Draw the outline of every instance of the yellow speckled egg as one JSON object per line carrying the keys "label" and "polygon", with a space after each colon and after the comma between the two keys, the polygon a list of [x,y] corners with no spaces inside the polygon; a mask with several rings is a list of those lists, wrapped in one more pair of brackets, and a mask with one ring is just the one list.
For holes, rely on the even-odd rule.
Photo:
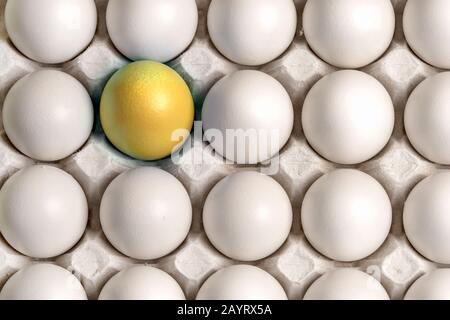
{"label": "yellow speckled egg", "polygon": [[[119,150],[135,158],[142,160],[157,160],[171,155],[187,138],[192,128],[194,119],[194,105],[192,96],[187,85],[180,75],[166,65],[151,61],[138,61],[125,66],[114,74],[107,84],[102,95],[100,109],[100,120],[107,137]],[[181,134],[184,130],[185,134]]]}

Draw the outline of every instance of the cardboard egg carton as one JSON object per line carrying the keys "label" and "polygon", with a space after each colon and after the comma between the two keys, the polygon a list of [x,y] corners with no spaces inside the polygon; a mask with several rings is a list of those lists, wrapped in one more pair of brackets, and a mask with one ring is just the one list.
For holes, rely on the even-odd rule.
{"label": "cardboard egg carton", "polygon": [[[239,170],[258,170],[258,167],[230,165],[210,151],[200,137],[193,137],[193,147],[175,164],[169,158],[158,162],[142,162],[134,160],[115,150],[105,138],[97,117],[95,132],[79,152],[54,165],[73,175],[83,187],[90,205],[88,229],[82,239],[72,250],[61,256],[48,260],[73,272],[81,281],[90,299],[96,299],[103,285],[112,275],[132,264],[149,264],[168,272],[179,282],[189,299],[193,299],[205,279],[217,270],[240,262],[231,260],[219,253],[209,242],[202,226],[201,216],[203,204],[209,191],[223,177]],[[378,180],[386,189],[393,205],[393,223],[389,237],[380,249],[366,259],[352,263],[342,263],[329,260],[313,249],[303,235],[300,224],[300,209],[303,197],[309,186],[322,175],[340,166],[327,161],[316,154],[307,143],[303,134],[300,120],[303,101],[310,88],[324,75],[337,70],[321,60],[308,48],[301,30],[301,16],[306,0],[295,0],[299,16],[298,34],[290,47],[280,58],[258,69],[271,75],[282,83],[292,98],[295,110],[295,127],[291,138],[280,154],[277,173],[273,176],[287,191],[294,209],[294,224],[287,242],[272,256],[254,263],[277,278],[285,289],[290,299],[301,299],[308,286],[322,273],[340,267],[353,267],[368,272],[380,280],[392,299],[401,299],[412,282],[424,273],[441,266],[428,261],[415,251],[406,238],[402,224],[403,203],[413,186],[423,178],[442,168],[425,160],[411,146],[404,131],[403,112],[409,94],[423,79],[440,71],[423,62],[411,52],[403,35],[401,19],[406,0],[393,0],[397,20],[395,37],[387,52],[377,61],[361,70],[375,77],[387,88],[394,102],[396,119],[394,132],[387,147],[372,160],[356,166],[346,166],[364,171]],[[155,261],[136,261],[121,254],[109,244],[102,232],[99,220],[99,204],[104,191],[113,178],[126,170],[139,166],[158,166],[174,175],[184,184],[190,195],[193,206],[193,224],[187,240],[173,253]],[[213,46],[208,36],[205,17],[210,0],[197,0],[200,14],[199,26],[195,40],[187,51],[169,64],[181,74],[189,85],[195,99],[198,119],[203,100],[211,86],[222,77],[234,71],[245,68],[226,60]],[[97,33],[92,43],[82,54],[72,61],[55,67],[74,76],[83,83],[90,93],[97,112],[102,89],[112,73],[129,62],[114,48],[107,34],[105,19],[107,0],[96,0],[99,17]],[[8,39],[4,25],[4,9],[6,0],[0,0],[0,107],[11,86],[24,75],[36,70],[47,67],[29,60],[16,50]],[[0,185],[16,171],[35,162],[18,152],[9,142],[0,123]],[[22,267],[37,262],[16,252],[0,236],[0,288],[11,275]]]}

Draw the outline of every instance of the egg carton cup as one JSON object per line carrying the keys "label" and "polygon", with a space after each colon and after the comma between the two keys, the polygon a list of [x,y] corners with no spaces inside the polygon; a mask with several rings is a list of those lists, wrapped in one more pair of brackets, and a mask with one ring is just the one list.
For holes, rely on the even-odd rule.
{"label": "egg carton cup", "polygon": [[[357,166],[339,166],[320,157],[306,142],[301,125],[301,114],[303,102],[310,88],[326,74],[338,70],[319,59],[306,44],[301,25],[301,17],[306,0],[295,0],[299,18],[297,36],[289,48],[280,58],[257,69],[273,76],[283,84],[293,101],[295,112],[295,127],[289,142],[280,153],[274,177],[287,191],[294,209],[293,227],[285,244],[274,254],[253,264],[269,272],[281,283],[290,299],[301,299],[312,282],[327,271],[342,267],[358,268],[380,280],[392,299],[402,299],[407,289],[419,276],[436,268],[446,267],[427,260],[414,250],[406,238],[402,223],[403,204],[412,188],[422,179],[445,167],[433,164],[419,155],[410,144],[404,130],[403,115],[407,99],[412,91],[423,79],[441,71],[420,60],[409,48],[404,38],[401,21],[406,0],[392,0],[396,14],[396,29],[394,39],[386,53],[374,63],[360,70],[377,78],[388,90],[394,102],[396,119],[394,132],[388,144],[381,153],[371,160]],[[51,67],[69,73],[81,81],[88,90],[94,102],[97,117],[94,132],[88,141],[78,152],[63,160],[52,164],[73,175],[83,187],[89,202],[89,222],[84,236],[72,250],[53,259],[37,260],[24,256],[13,249],[0,236],[0,289],[14,272],[29,264],[44,261],[56,264],[74,273],[81,281],[90,299],[96,299],[106,281],[120,270],[135,264],[148,264],[168,272],[179,282],[188,299],[194,299],[199,288],[212,273],[224,267],[242,263],[223,256],[209,243],[202,225],[202,208],[209,191],[221,179],[231,173],[243,170],[261,170],[264,166],[239,166],[228,163],[211,151],[198,135],[192,136],[191,147],[175,164],[171,158],[156,162],[136,161],[118,152],[107,140],[98,121],[98,108],[102,90],[108,79],[116,70],[130,62],[115,49],[107,33],[105,18],[107,0],[96,0],[99,22],[95,38],[85,51],[72,61]],[[193,223],[186,241],[170,255],[154,261],[139,261],[126,257],[111,246],[103,234],[99,219],[99,207],[102,195],[109,183],[123,171],[140,166],[157,166],[176,176],[188,190],[193,206]],[[393,224],[389,235],[382,247],[369,257],[353,263],[343,263],[330,260],[312,248],[301,231],[300,212],[302,200],[309,186],[323,174],[342,167],[358,169],[376,178],[386,189],[393,205]],[[248,68],[230,62],[215,49],[209,38],[206,25],[206,15],[210,0],[197,0],[199,11],[199,27],[194,41],[187,51],[169,64],[182,75],[189,85],[195,100],[198,120],[203,101],[208,91],[220,78],[237,70]],[[4,24],[4,11],[6,0],[0,0],[0,107],[11,85],[30,72],[49,67],[32,61],[17,51],[8,38]],[[0,122],[0,185],[20,169],[36,163],[15,149],[8,140]]]}

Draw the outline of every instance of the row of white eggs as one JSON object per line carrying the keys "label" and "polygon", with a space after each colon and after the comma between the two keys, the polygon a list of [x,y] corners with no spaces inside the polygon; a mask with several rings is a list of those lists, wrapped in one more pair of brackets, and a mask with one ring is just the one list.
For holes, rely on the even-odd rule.
{"label": "row of white eggs", "polygon": [[[143,167],[125,172],[112,181],[104,193],[100,208],[100,219],[102,228],[109,242],[121,253],[139,260],[154,260],[170,254],[185,240],[191,227],[192,207],[189,196],[183,185],[175,177],[160,169],[151,167]],[[71,249],[81,238],[86,228],[88,217],[88,204],[82,189],[74,178],[60,169],[50,166],[36,165],[20,170],[7,180],[0,191],[0,232],[8,243],[20,253],[36,258],[51,258],[62,254]],[[339,261],[358,261],[374,253],[384,242],[390,231],[392,219],[392,210],[389,198],[382,186],[372,177],[360,171],[351,169],[338,169],[322,176],[308,190],[304,198],[301,210],[302,229],[307,239],[314,248],[328,258]],[[293,211],[289,197],[280,184],[270,177],[253,171],[243,171],[229,175],[216,184],[207,197],[203,209],[203,224],[207,237],[215,248],[227,257],[241,261],[255,261],[268,257],[279,249],[286,240],[292,227]],[[450,172],[441,172],[425,179],[414,188],[405,203],[403,219],[406,235],[417,251],[434,262],[450,264],[450,218],[445,214],[450,202],[447,196],[450,191]]]}
{"label": "row of white eggs", "polygon": [[[394,127],[394,107],[389,94],[380,82],[368,74],[353,70],[343,70],[329,74],[317,82],[308,93],[303,105],[302,118],[303,133],[312,148],[325,158],[338,164],[356,164],[369,160],[380,152],[389,141]],[[219,154],[232,161],[241,164],[254,164],[265,161],[275,156],[290,138],[294,123],[294,108],[288,93],[278,81],[263,72],[251,70],[242,70],[225,77],[217,82],[209,92],[203,105],[202,118],[205,137]],[[89,137],[93,126],[94,116],[93,104],[86,89],[72,76],[56,70],[42,70],[23,77],[13,86],[5,98],[2,115],[5,132],[14,146],[29,157],[42,161],[57,161],[69,156],[80,148]],[[449,98],[450,72],[444,72],[424,80],[412,93],[407,103],[404,117],[406,132],[412,144],[421,155],[434,162],[446,165],[450,164],[450,133],[447,122],[450,112],[447,102]],[[257,134],[252,144],[243,144],[235,140],[236,136],[226,134],[230,129],[234,133],[242,131],[244,135],[254,130]],[[222,134],[221,139],[216,135],[218,131]],[[271,133],[276,133],[274,140]]]}
{"label": "row of white eggs", "polygon": [[[305,6],[303,16],[303,31],[308,44],[317,55],[330,64],[343,68],[358,68],[369,64],[379,58],[388,48],[393,38],[395,26],[395,12],[390,0],[309,0]],[[208,10],[208,28],[210,37],[218,50],[229,59],[243,65],[262,65],[275,59],[287,49],[295,37],[297,28],[297,12],[293,0],[212,0]],[[19,50],[30,58],[39,62],[52,64],[65,62],[77,56],[93,39],[97,23],[97,13],[94,0],[34,0],[11,0],[7,3],[5,15],[6,27],[12,41]],[[178,56],[190,45],[196,33],[198,22],[198,10],[195,0],[109,0],[106,19],[109,35],[119,51],[132,60],[151,60],[166,62]],[[445,0],[409,0],[406,6],[403,19],[404,32],[408,43],[418,56],[436,67],[450,69],[450,45],[447,40],[450,36],[450,28],[447,22],[450,17],[450,4]]]}
{"label": "row of white eggs", "polygon": [[[87,297],[83,287],[76,277],[68,271],[58,266],[51,264],[33,264],[15,273],[6,283],[0,293],[0,300],[86,300]],[[212,275],[203,283],[196,296],[196,300],[286,300],[287,296],[282,286],[275,278],[265,271],[257,267],[248,265],[236,265],[219,270]],[[165,272],[153,267],[140,265],[131,267],[121,271],[108,280],[100,292],[98,300],[185,300],[185,294],[175,279]],[[383,286],[373,277],[356,269],[343,268],[327,272],[311,284],[304,296],[303,300],[388,300],[389,296]],[[450,269],[438,269],[421,277],[412,284],[404,298],[411,300],[450,300]]]}

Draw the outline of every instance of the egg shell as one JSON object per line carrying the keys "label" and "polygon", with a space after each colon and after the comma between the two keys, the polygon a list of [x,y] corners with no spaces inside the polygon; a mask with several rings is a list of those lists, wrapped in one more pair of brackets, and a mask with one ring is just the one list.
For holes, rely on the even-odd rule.
{"label": "egg shell", "polygon": [[408,0],[405,7],[403,15],[403,30],[408,44],[417,55],[426,62],[436,67],[446,69],[450,69],[450,42],[447,40],[450,39],[450,3],[446,0]]}
{"label": "egg shell", "polygon": [[71,273],[65,269],[55,265],[41,263],[43,264],[33,264],[22,269],[9,278],[0,293],[0,300],[87,300],[86,292],[77,278]]}
{"label": "egg shell", "polygon": [[380,152],[388,142],[393,132],[395,116],[393,104],[389,94],[380,82],[371,76],[360,71],[348,70],[341,70],[328,75],[318,81],[308,93],[304,102],[302,114],[302,125],[305,136],[310,145],[323,157],[333,162],[341,164],[356,164],[369,160]]}
{"label": "egg shell", "polygon": [[112,277],[104,286],[99,296],[99,300],[185,300],[184,294],[178,283],[167,273],[155,268],[147,266],[134,266],[121,271]]}
{"label": "egg shell", "polygon": [[113,180],[106,190],[101,200],[100,213],[101,226],[106,236],[112,245],[122,253],[135,259],[148,260],[160,258],[174,251],[185,239],[190,229],[192,218],[192,208],[189,196],[185,188],[175,177],[160,169],[151,167],[143,167],[127,171]]}
{"label": "egg shell", "polygon": [[296,33],[297,23],[297,13],[293,0],[212,0],[208,10],[207,24],[210,37],[217,49],[227,58],[239,64],[253,66],[265,64],[277,58],[287,49],[292,42]]}
{"label": "egg shell", "polygon": [[132,60],[152,60],[162,62],[166,62],[173,59],[183,52],[189,45],[192,41],[196,33],[198,21],[198,15],[197,6],[195,0],[109,0],[106,14],[108,32],[114,44],[120,52]]}
{"label": "egg shell", "polygon": [[254,164],[268,160],[276,155],[287,142],[290,137],[294,123],[294,114],[292,102],[284,87],[274,78],[260,71],[248,70],[242,70],[231,74],[221,79],[211,88],[203,104],[202,115],[203,127],[206,138],[217,153],[229,160],[241,164]]}
{"label": "egg shell", "polygon": [[328,272],[317,279],[309,288],[304,296],[304,300],[389,300],[389,296],[383,286],[373,277],[359,270],[346,268],[342,268]]}
{"label": "egg shell", "polygon": [[450,72],[444,72],[427,78],[416,87],[409,97],[406,107],[404,116],[405,128],[409,140],[415,149],[423,156],[429,160],[439,164],[450,165],[450,129],[447,119],[450,119],[450,107],[449,103],[450,97],[450,92],[448,89],[450,85]]}
{"label": "egg shell", "polygon": [[246,265],[235,265],[220,270],[215,273],[206,280],[198,292],[196,299],[199,300],[287,300],[286,294],[283,288],[278,281],[265,271],[257,267]]}
{"label": "egg shell", "polygon": [[31,59],[41,63],[50,64],[59,64],[70,60],[74,58],[84,50],[90,43],[94,36],[97,25],[97,10],[94,0],[35,0],[31,1],[27,0],[8,0],[6,4],[5,13],[5,25],[9,36],[14,45],[25,55]]}
{"label": "egg shell", "polygon": [[426,178],[416,185],[409,195],[404,205],[403,214],[403,221],[405,232],[409,240],[416,250],[428,259],[443,264],[450,264],[450,217],[448,213],[450,209],[450,200],[449,196],[450,190],[450,171],[444,171]]}
{"label": "egg shell", "polygon": [[34,72],[24,77],[14,84],[5,98],[2,115],[4,128],[8,137],[16,148],[31,158],[42,161],[56,161],[67,157],[78,150],[88,139],[92,130],[94,119],[94,113],[92,101],[87,91],[80,82],[71,76],[60,71],[48,69]]}
{"label": "egg shell", "polygon": [[406,300],[450,300],[450,269],[438,269],[430,272],[422,276],[415,281],[408,290],[404,298]]}
{"label": "egg shell", "polygon": [[355,261],[365,258],[373,253],[383,244],[389,233],[392,220],[392,210],[390,200],[383,187],[372,177],[360,171],[352,169],[338,169],[319,178],[308,190],[304,198],[301,210],[301,218],[304,234],[313,247],[328,258],[339,261]]}
{"label": "egg shell", "polygon": [[7,242],[15,249],[25,255],[36,258],[50,258],[63,254],[73,247],[82,236],[86,228],[88,216],[88,205],[86,197],[80,185],[71,175],[55,167],[40,165],[36,165],[22,169],[10,177],[0,189],[0,232]]}
{"label": "egg shell", "polygon": [[271,177],[255,172],[241,172],[230,175],[219,182],[210,192],[204,205],[203,214],[203,224],[208,238],[219,251],[235,260],[250,261],[262,259],[274,253],[286,240],[291,229],[293,216],[290,200],[283,188]]}
{"label": "egg shell", "polygon": [[303,30],[307,43],[317,55],[328,63],[340,68],[359,68],[367,65],[378,59],[388,48],[393,38],[395,29],[395,12],[390,0],[310,0],[306,3],[303,13]]}
{"label": "egg shell", "polygon": [[152,61],[139,61],[127,65],[115,73],[108,82],[102,94],[100,108],[100,118],[103,129],[108,138],[119,150],[132,157],[142,160],[158,160],[166,157],[177,151],[189,136],[194,120],[194,103],[189,88],[181,76],[168,66]]}

